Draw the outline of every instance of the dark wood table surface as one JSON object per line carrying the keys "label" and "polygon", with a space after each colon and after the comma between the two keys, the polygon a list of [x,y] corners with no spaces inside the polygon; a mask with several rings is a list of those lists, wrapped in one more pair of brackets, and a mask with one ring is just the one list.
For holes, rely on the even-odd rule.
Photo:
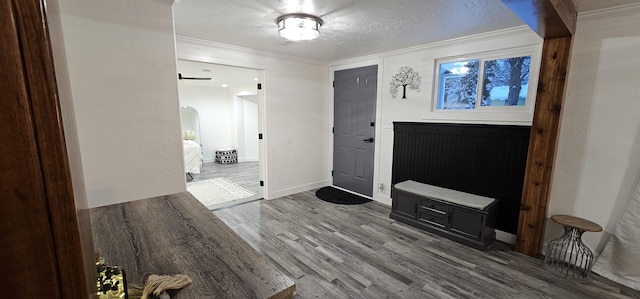
{"label": "dark wood table surface", "polygon": [[582,231],[593,232],[598,232],[602,231],[602,227],[599,225],[591,221],[577,217],[569,215],[552,215],[551,219],[560,224],[566,226],[578,229]]}
{"label": "dark wood table surface", "polygon": [[120,266],[125,269],[129,285],[133,284],[142,285],[148,276],[152,274],[165,275],[186,274],[193,280],[192,284],[177,292],[170,293],[174,298],[293,298],[295,282],[270,263],[189,193],[180,193],[90,209],[95,248],[105,258],[106,264]]}

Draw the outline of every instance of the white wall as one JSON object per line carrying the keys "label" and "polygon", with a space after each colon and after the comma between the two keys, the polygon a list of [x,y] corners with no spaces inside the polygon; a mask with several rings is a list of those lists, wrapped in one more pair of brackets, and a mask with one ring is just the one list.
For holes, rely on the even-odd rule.
{"label": "white wall", "polygon": [[203,147],[204,162],[208,163],[214,162],[216,149],[232,147],[236,147],[236,134],[232,127],[232,122],[234,122],[234,115],[235,107],[229,97],[229,92],[227,88],[207,86],[191,85],[184,83],[179,83],[179,97],[181,106],[190,106],[198,111],[200,126],[201,143]]}
{"label": "white wall", "polygon": [[258,110],[255,86],[238,88],[227,88],[192,84],[188,82],[179,82],[179,97],[180,106],[191,106],[199,113],[201,144],[203,148],[204,162],[211,163],[215,161],[215,150],[222,148],[235,148],[238,152],[238,158],[239,162],[259,160],[258,135]]}
{"label": "white wall", "polygon": [[78,220],[78,224],[82,233],[81,237],[84,265],[87,281],[87,290],[95,291],[95,253],[93,245],[92,232],[90,221],[89,208],[85,186],[81,156],[80,143],[75,115],[71,93],[71,85],[65,52],[64,38],[61,19],[60,9],[58,0],[49,0],[47,3],[47,19],[49,23],[49,31],[56,76],[56,80],[60,102],[60,106],[64,128],[64,134],[73,188],[74,197]]}
{"label": "white wall", "polygon": [[325,85],[329,82],[327,75],[327,68],[324,64],[269,53],[193,39],[177,37],[177,58],[182,59],[228,65],[263,70],[263,92],[260,115],[262,131],[264,135],[263,146],[264,150],[260,160],[265,162],[266,170],[261,176],[265,181],[264,197],[270,199],[288,195],[329,184],[328,154],[326,150],[328,146],[330,131],[327,117],[328,107]]}
{"label": "white wall", "polygon": [[63,113],[73,113],[75,117],[85,185],[89,207],[94,207],[185,191],[177,87],[172,12],[172,5],[146,1],[111,0],[105,1],[59,0],[67,67],[69,72],[70,94],[62,94],[72,98],[74,111],[63,111]]}
{"label": "white wall", "polygon": [[[532,77],[537,78],[539,52],[542,42],[541,38],[525,26],[436,43],[389,53],[342,61],[332,63],[329,76],[333,78],[333,71],[369,65],[378,64],[378,89],[376,128],[376,155],[374,165],[374,200],[391,205],[390,191],[393,148],[393,121],[400,121],[509,124],[522,125],[531,125],[533,110],[510,113],[500,112],[456,111],[452,112],[432,111],[432,101],[434,73],[436,59],[462,55],[472,58],[474,53],[503,50],[518,47],[529,46],[538,51],[532,62]],[[410,66],[421,75],[420,91],[407,89],[407,99],[401,99],[401,95],[394,99],[389,92],[390,79],[403,66]],[[330,90],[327,100],[331,103],[330,110],[332,109],[333,94]],[[531,85],[535,86],[537,79],[533,79]],[[380,183],[384,186],[384,190],[379,190]],[[535,100],[535,91],[530,99]]]}
{"label": "white wall", "polygon": [[[631,5],[618,8],[579,15],[576,33],[574,37],[571,61],[550,197],[548,216],[555,214],[567,214],[582,217],[598,223],[605,229],[605,233],[586,233],[583,237],[587,245],[599,252],[627,206],[640,171],[640,55],[640,5]],[[552,221],[547,221],[547,231],[544,237],[547,241],[561,233],[561,227]]]}

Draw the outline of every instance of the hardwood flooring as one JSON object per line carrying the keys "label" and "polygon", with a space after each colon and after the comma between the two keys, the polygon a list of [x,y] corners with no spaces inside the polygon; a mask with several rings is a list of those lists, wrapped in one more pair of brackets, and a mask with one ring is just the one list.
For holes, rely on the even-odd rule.
{"label": "hardwood flooring", "polygon": [[263,198],[262,188],[259,184],[259,162],[242,162],[230,164],[204,163],[200,174],[192,174],[193,179],[189,179],[188,182],[194,182],[221,177],[228,179],[234,183],[247,189],[254,193],[255,195],[247,198],[237,199],[231,199],[224,204],[218,206],[221,207],[238,204]]}
{"label": "hardwood flooring", "polygon": [[90,209],[91,222],[96,250],[101,253],[108,265],[118,265],[125,269],[129,286],[143,286],[149,275],[185,274],[191,278],[192,283],[181,290],[169,291],[171,298],[179,299],[238,298],[292,298],[295,288],[294,282],[262,255],[257,252],[188,192],[179,193]]}
{"label": "hardwood flooring", "polygon": [[516,253],[503,243],[494,242],[485,253],[389,219],[390,207],[376,202],[359,205],[338,205],[325,202],[316,198],[313,190],[277,199],[256,201],[219,210],[213,212],[253,247],[271,261],[296,282],[296,298],[582,298],[640,298],[640,293],[596,275],[590,281],[571,281],[545,271],[540,260]]}

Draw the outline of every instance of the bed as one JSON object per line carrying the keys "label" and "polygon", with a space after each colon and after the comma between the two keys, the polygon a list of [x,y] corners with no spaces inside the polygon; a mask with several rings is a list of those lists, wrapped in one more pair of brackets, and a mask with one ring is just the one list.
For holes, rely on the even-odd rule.
{"label": "bed", "polygon": [[201,165],[202,167],[203,156],[201,150],[201,146],[197,143],[191,140],[183,140],[185,173],[196,174],[200,173]]}

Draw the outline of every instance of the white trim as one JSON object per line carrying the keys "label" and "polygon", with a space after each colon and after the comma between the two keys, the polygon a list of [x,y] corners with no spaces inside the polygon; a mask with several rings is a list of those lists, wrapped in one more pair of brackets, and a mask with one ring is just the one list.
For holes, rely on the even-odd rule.
{"label": "white trim", "polygon": [[327,66],[327,64],[323,62],[319,61],[287,54],[283,54],[266,51],[243,47],[199,39],[183,36],[176,36],[176,42],[219,49],[237,52],[241,52],[246,54],[260,56],[264,56],[291,61],[307,63],[322,66]]}
{"label": "white trim", "polygon": [[[522,113],[526,115],[533,114],[533,110],[536,98],[538,80],[542,50],[542,45],[529,45],[525,46],[489,51],[472,53],[447,57],[437,58],[434,63],[433,85],[431,99],[431,112],[443,115],[449,115],[464,114],[471,115],[470,119],[475,119],[477,114],[488,113]],[[440,64],[463,60],[471,60],[480,59],[480,64],[478,72],[480,74],[484,69],[482,62],[488,60],[501,59],[521,56],[531,56],[528,84],[527,97],[525,106],[504,107],[498,106],[480,106],[478,103],[475,109],[470,109],[450,110],[437,108],[439,92],[440,76],[438,69]],[[478,77],[478,92],[480,91],[482,84],[480,76]],[[480,97],[478,93],[477,97],[478,101]]]}
{"label": "white trim", "polygon": [[[265,197],[264,198],[269,200],[286,196],[315,189],[330,185],[329,180],[320,180],[322,181],[317,181],[309,184],[301,185],[293,187],[274,191],[270,194],[269,198]],[[262,194],[265,195],[267,194]]]}
{"label": "white trim", "polygon": [[392,206],[392,199],[386,195],[380,192],[378,194],[374,194],[373,200],[382,204],[386,205],[390,207]]}
{"label": "white trim", "polygon": [[515,245],[516,243],[516,235],[498,230],[495,230],[496,236],[496,240],[498,240],[506,243]]}
{"label": "white trim", "polygon": [[640,13],[640,3],[631,4],[618,6],[614,7],[578,13],[578,21],[589,20],[601,20],[610,18],[615,17],[631,15]]}
{"label": "white trim", "polygon": [[[459,112],[452,112],[449,114],[443,113],[437,113],[442,115],[442,117],[438,117],[422,118],[420,122],[429,123],[439,123],[446,122],[450,123],[469,124],[505,125],[526,126],[532,126],[532,120],[518,120],[527,117],[531,118],[531,114],[529,113],[520,112],[508,113],[511,117],[511,119],[499,120],[495,120],[495,115],[502,112],[497,112],[494,115],[493,112],[481,113],[478,115],[474,115],[474,119],[466,119],[452,118],[451,115]],[[468,115],[475,114],[476,113],[472,113]]]}
{"label": "white trim", "polygon": [[145,1],[154,2],[160,4],[162,4],[170,6],[175,7],[175,5],[179,3],[182,0],[147,0]]}
{"label": "white trim", "polygon": [[247,162],[259,162],[259,157],[255,156],[257,157],[248,157],[238,158],[238,163]]}
{"label": "white trim", "polygon": [[258,115],[258,133],[263,135],[258,140],[258,148],[259,176],[259,180],[263,182],[261,190],[261,196],[265,199],[271,187],[267,184],[267,174],[268,164],[266,135],[268,137],[266,104],[266,90],[267,84],[265,84],[266,80],[265,69],[259,69],[257,74],[258,80],[257,84],[261,84],[261,89],[257,89]]}

